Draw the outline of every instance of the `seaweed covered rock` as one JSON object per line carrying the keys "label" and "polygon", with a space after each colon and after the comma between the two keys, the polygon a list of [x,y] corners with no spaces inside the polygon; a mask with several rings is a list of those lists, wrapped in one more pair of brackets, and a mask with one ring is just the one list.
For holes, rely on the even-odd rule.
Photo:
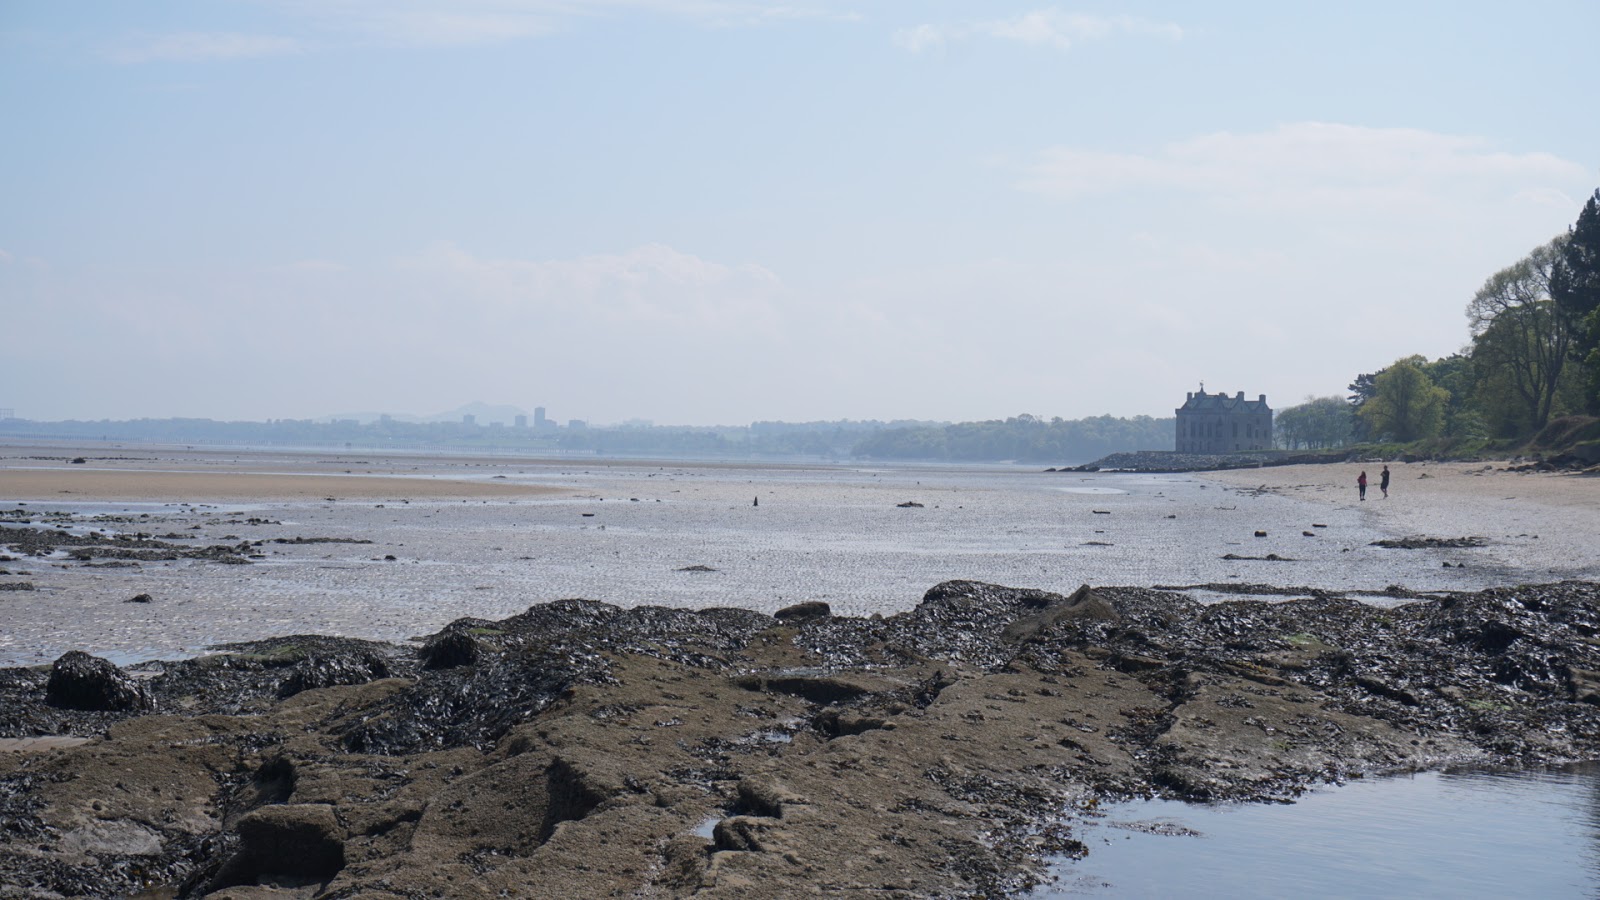
{"label": "seaweed covered rock", "polygon": [[278,686],[278,697],[286,698],[307,690],[334,686],[363,684],[377,679],[390,677],[391,671],[384,659],[376,654],[359,652],[349,655],[313,654],[295,664]]}
{"label": "seaweed covered rock", "polygon": [[47,702],[53,706],[66,709],[89,711],[124,712],[150,709],[152,705],[150,697],[144,687],[109,661],[80,651],[70,651],[54,662],[46,689]]}
{"label": "seaweed covered rock", "polygon": [[418,653],[424,668],[431,670],[451,669],[476,664],[482,653],[479,639],[469,632],[468,628],[453,625],[428,638]]}

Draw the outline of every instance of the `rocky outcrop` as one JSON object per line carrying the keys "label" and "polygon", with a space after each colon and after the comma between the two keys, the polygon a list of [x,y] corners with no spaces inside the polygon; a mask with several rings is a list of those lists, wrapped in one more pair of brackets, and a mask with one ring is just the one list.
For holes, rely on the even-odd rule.
{"label": "rocky outcrop", "polygon": [[[214,656],[151,667],[141,685],[161,713],[59,707],[42,670],[0,670],[0,736],[77,733],[96,738],[80,745],[0,755],[0,881],[30,896],[123,896],[153,892],[198,897],[630,896],[781,897],[821,894],[951,897],[1015,896],[1036,884],[1047,859],[1093,851],[1075,839],[1078,816],[1101,799],[1154,794],[1181,799],[1287,800],[1314,783],[1366,773],[1468,764],[1548,764],[1600,757],[1600,585],[1579,583],[1520,586],[1374,608],[1330,590],[1279,588],[1282,602],[1228,601],[1204,606],[1167,590],[1085,586],[1068,595],[956,580],[932,587],[913,611],[875,618],[612,606],[578,599],[540,605],[503,621],[461,620],[439,633],[472,638],[472,656],[432,669],[411,649],[306,635],[235,645]],[[129,679],[108,663],[80,654],[57,668]]]}

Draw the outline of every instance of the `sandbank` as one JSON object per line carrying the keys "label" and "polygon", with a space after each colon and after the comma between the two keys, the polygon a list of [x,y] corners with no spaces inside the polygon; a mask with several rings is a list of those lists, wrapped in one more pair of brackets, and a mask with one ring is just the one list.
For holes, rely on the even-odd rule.
{"label": "sandbank", "polygon": [[0,468],[0,496],[9,501],[35,501],[81,499],[101,501],[216,501],[239,502],[278,500],[366,499],[479,499],[564,493],[562,488],[495,480],[477,481],[444,478],[373,475],[254,472],[197,472],[142,469],[60,468]]}

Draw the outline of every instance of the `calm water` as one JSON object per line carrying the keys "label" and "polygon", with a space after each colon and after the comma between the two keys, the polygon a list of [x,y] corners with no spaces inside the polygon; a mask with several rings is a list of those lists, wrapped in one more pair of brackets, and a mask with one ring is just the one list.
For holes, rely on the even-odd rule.
{"label": "calm water", "polygon": [[1058,866],[1059,883],[1039,897],[1332,898],[1579,898],[1600,896],[1600,768],[1509,773],[1428,774],[1361,781],[1309,794],[1293,804],[1188,805],[1169,801],[1136,802],[1113,807],[1079,835],[1090,848],[1087,858]]}

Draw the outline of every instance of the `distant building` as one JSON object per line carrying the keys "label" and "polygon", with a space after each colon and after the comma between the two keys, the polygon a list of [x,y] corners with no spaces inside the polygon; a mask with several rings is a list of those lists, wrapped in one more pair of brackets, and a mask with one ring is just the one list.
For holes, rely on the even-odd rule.
{"label": "distant building", "polygon": [[540,406],[535,408],[534,415],[534,424],[535,428],[544,428],[548,426],[545,407]]}
{"label": "distant building", "polygon": [[476,417],[472,414],[464,414],[462,418],[462,425],[470,427],[476,425]]}
{"label": "distant building", "polygon": [[568,421],[567,428],[571,430],[581,430],[587,428],[587,423],[583,420],[572,419]]}
{"label": "distant building", "polygon": [[528,426],[528,417],[525,415],[516,415],[514,421],[516,429],[526,429]]}
{"label": "distant building", "polygon": [[1263,393],[1255,400],[1246,400],[1242,391],[1231,397],[1222,393],[1207,394],[1202,386],[1198,393],[1190,392],[1184,405],[1176,409],[1176,450],[1181,453],[1224,453],[1247,450],[1270,449],[1272,438],[1272,412]]}
{"label": "distant building", "polygon": [[13,418],[15,417],[13,408],[0,408],[0,421]]}

